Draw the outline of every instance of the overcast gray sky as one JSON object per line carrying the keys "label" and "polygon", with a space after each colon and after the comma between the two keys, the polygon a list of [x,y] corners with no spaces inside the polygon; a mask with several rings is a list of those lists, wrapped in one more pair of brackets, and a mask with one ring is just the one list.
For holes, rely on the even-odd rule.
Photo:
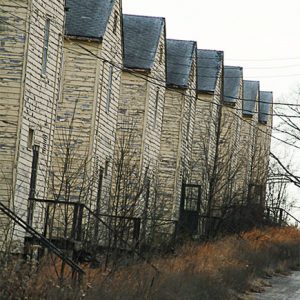
{"label": "overcast gray sky", "polygon": [[249,1],[237,0],[186,0],[182,1],[166,0],[123,0],[123,9],[124,13],[166,17],[167,26],[167,38],[194,40],[198,42],[198,48],[223,50],[225,54],[225,65],[239,65],[244,67],[244,79],[260,80],[262,90],[273,90],[276,98],[290,90],[300,79],[300,0],[253,0]]}
{"label": "overcast gray sky", "polygon": [[[226,65],[238,65],[244,67],[244,79],[260,80],[261,90],[270,90],[274,92],[274,101],[293,101],[288,97],[281,97],[287,94],[300,83],[300,0],[247,0],[186,0],[182,1],[168,0],[123,0],[123,13],[165,17],[167,25],[167,38],[194,40],[198,42],[198,48],[224,50]],[[299,152],[283,144],[280,147],[278,142],[273,142],[273,149],[283,157],[286,156],[286,162],[293,158],[297,163]],[[299,190],[290,187],[290,199],[296,199],[300,204],[300,195]],[[300,210],[295,212],[300,218]]]}

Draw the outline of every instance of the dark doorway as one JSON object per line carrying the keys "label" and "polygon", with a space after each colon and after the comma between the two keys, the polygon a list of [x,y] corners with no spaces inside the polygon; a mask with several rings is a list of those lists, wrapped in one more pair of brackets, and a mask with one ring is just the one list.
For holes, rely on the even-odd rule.
{"label": "dark doorway", "polygon": [[[101,206],[102,192],[103,184],[104,172],[105,172],[104,168],[101,167],[99,171],[98,184],[98,188],[96,202],[96,208],[95,213],[98,218],[99,217]],[[99,231],[99,219],[97,218],[96,219],[94,233],[94,242],[96,245],[98,241]]]}
{"label": "dark doorway", "polygon": [[188,235],[190,236],[198,234],[199,222],[200,213],[201,199],[201,185],[187,184],[183,183],[182,189],[182,193],[180,211],[180,215],[179,226],[180,234]]}
{"label": "dark doorway", "polygon": [[248,195],[248,204],[258,204],[263,205],[264,196],[264,192],[263,185],[255,184],[249,184]]}
{"label": "dark doorway", "polygon": [[30,200],[35,198],[36,191],[37,177],[38,170],[39,150],[39,146],[35,145],[32,148],[32,152],[33,154],[32,158],[31,177],[30,182],[29,199],[28,210],[27,221],[30,226],[32,226],[33,219],[34,201]]}

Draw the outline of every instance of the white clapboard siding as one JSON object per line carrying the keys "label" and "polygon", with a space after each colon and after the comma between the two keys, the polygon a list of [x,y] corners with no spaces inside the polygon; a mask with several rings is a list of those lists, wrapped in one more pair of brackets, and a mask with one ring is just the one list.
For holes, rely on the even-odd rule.
{"label": "white clapboard siding", "polygon": [[[32,158],[32,150],[27,146],[29,129],[34,129],[34,138],[33,143],[42,147],[43,136],[47,136],[47,146],[44,151],[39,153],[37,184],[35,196],[40,198],[47,197],[47,182],[52,148],[55,111],[59,88],[59,77],[61,65],[63,23],[64,19],[64,1],[46,2],[41,0],[23,1],[9,1],[3,0],[1,4],[6,23],[1,24],[0,32],[1,46],[4,51],[0,51],[1,66],[0,71],[0,106],[5,112],[0,121],[0,134],[1,138],[0,155],[0,162],[1,175],[4,179],[7,185],[1,185],[0,196],[8,202],[14,210],[26,220],[31,172]],[[42,63],[45,21],[50,18],[50,25],[47,66],[46,73],[42,75]],[[39,223],[40,215],[38,211],[33,221]],[[20,231],[16,231],[16,238],[22,238]]]}
{"label": "white clapboard siding", "polygon": [[192,144],[195,120],[196,98],[196,56],[194,51],[192,65],[189,76],[188,89],[167,88],[166,92],[164,112],[160,153],[159,176],[159,190],[161,194],[161,206],[164,212],[163,214],[164,218],[178,220],[183,178],[188,184],[192,180],[191,176]]}
{"label": "white clapboard siding", "polygon": [[[55,173],[62,174],[62,167],[61,162],[65,161],[65,147],[68,135],[70,135],[72,143],[71,151],[77,159],[70,162],[70,174],[76,174],[70,198],[74,201],[83,201],[93,209],[95,208],[98,189],[99,175],[100,168],[107,169],[102,183],[101,196],[101,210],[104,214],[107,209],[111,183],[112,169],[112,162],[115,144],[117,117],[120,89],[120,78],[122,67],[122,40],[121,23],[120,16],[114,33],[113,30],[115,11],[119,17],[122,13],[120,1],[115,1],[102,41],[87,41],[83,39],[74,39],[66,37],[64,43],[64,60],[61,97],[58,102],[58,109],[55,127],[55,155],[53,159],[53,169]],[[58,178],[50,194],[57,196],[56,192],[62,178]],[[107,101],[110,92],[110,104],[108,110]],[[109,73],[112,67],[112,74]],[[69,128],[72,122],[72,129]]]}

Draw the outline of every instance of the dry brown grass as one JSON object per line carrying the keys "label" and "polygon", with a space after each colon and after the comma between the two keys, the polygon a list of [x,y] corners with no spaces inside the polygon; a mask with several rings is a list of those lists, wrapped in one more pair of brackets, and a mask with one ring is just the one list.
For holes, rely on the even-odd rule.
{"label": "dry brown grass", "polygon": [[[236,299],[238,294],[255,287],[255,279],[278,272],[282,273],[291,268],[299,265],[300,253],[300,231],[294,228],[270,228],[263,230],[254,230],[234,236],[229,236],[206,244],[188,243],[177,250],[175,254],[163,258],[159,257],[153,258],[151,262],[159,271],[154,270],[148,263],[138,263],[127,267],[123,267],[116,270],[104,271],[100,269],[90,269],[86,266],[87,275],[83,287],[73,287],[66,281],[64,285],[59,285],[55,279],[55,274],[53,266],[47,271],[41,269],[27,280],[26,276],[22,277],[24,271],[20,272],[17,278],[25,278],[20,281],[22,287],[18,288],[18,282],[13,280],[7,285],[11,288],[5,293],[0,289],[0,299],[17,299],[18,293],[23,293],[20,298],[37,299],[154,299],[174,300],[179,299],[231,299]],[[0,270],[0,287],[5,289],[8,280]],[[12,275],[17,272],[13,271]]]}
{"label": "dry brown grass", "polygon": [[99,299],[98,297],[106,299],[234,299],[245,290],[250,289],[255,278],[276,272],[282,272],[299,264],[300,254],[300,231],[294,228],[271,228],[263,230],[253,230],[239,235],[226,237],[216,241],[200,245],[193,243],[185,244],[176,254],[166,258],[156,258],[152,262],[160,272],[156,272],[147,264],[140,264],[121,270],[105,281],[93,274],[92,286],[94,286],[88,294],[88,299]]}

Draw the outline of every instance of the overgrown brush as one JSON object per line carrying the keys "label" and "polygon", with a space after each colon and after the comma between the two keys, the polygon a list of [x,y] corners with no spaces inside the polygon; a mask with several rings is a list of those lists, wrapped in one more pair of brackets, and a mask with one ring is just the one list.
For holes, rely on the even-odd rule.
{"label": "overgrown brush", "polygon": [[[234,236],[229,236],[216,241],[203,244],[188,243],[183,246],[172,255],[162,258],[157,257],[151,260],[151,265],[145,262],[113,270],[92,269],[85,267],[87,274],[83,285],[75,287],[66,281],[62,284],[55,279],[55,268],[50,268],[52,276],[42,276],[38,274],[45,274],[45,269],[40,268],[32,275],[32,269],[20,269],[19,275],[15,266],[9,271],[16,280],[12,283],[4,274],[5,269],[1,270],[0,283],[0,299],[15,299],[19,298],[38,299],[137,299],[222,299],[236,299],[237,295],[251,288],[251,284],[255,278],[276,272],[282,272],[299,265],[300,253],[300,231],[294,228],[271,228],[263,230],[254,230]],[[27,279],[30,273],[30,280]]]}
{"label": "overgrown brush", "polygon": [[217,299],[237,299],[237,295],[251,288],[251,285],[255,278],[263,276],[272,272],[282,272],[299,264],[300,254],[300,231],[294,228],[272,228],[264,230],[253,230],[239,235],[226,237],[220,240],[200,245],[193,243],[186,244],[172,257],[160,259],[155,259],[153,263],[159,271],[158,273],[146,264],[129,267],[120,271],[99,286],[95,285],[88,295],[87,299],[99,299],[100,294],[105,299]]}

